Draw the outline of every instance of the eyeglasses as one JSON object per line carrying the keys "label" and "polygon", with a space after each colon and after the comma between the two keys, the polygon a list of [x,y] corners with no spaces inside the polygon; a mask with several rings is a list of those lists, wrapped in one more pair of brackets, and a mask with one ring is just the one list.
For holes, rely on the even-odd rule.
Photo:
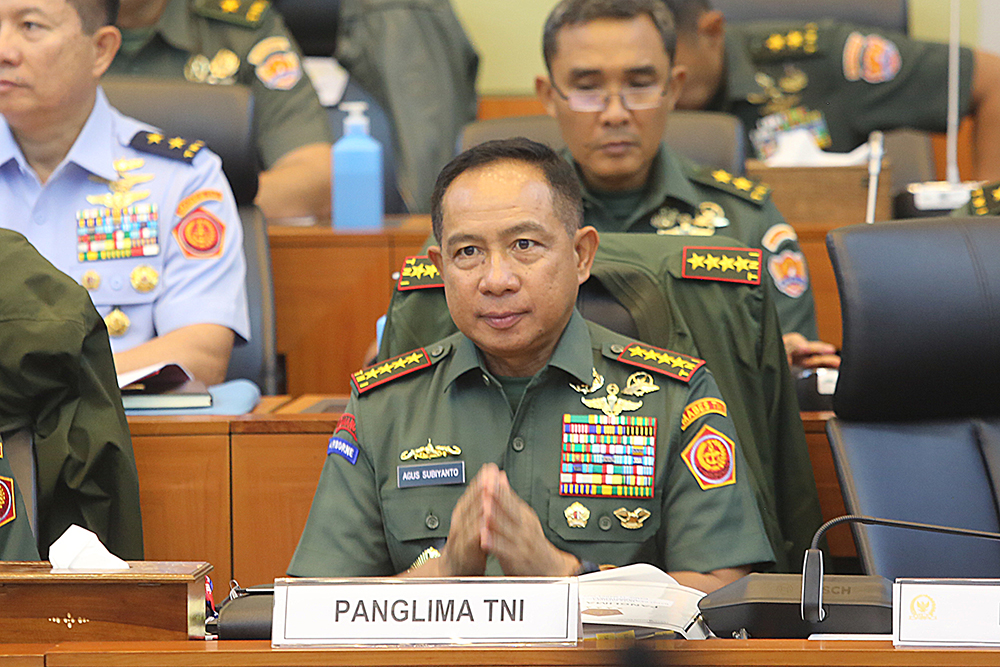
{"label": "eyeglasses", "polygon": [[562,98],[566,100],[570,109],[577,112],[602,112],[609,106],[612,96],[620,97],[623,107],[631,111],[636,111],[652,109],[660,106],[662,99],[666,92],[666,86],[662,84],[624,87],[614,94],[603,89],[585,90],[573,89],[566,95],[552,82],[553,88]]}

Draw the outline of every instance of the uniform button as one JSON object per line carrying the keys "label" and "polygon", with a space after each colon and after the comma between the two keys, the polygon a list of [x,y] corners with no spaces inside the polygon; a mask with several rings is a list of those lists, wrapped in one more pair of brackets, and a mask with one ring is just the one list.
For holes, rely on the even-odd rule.
{"label": "uniform button", "polygon": [[613,525],[612,519],[607,516],[601,516],[598,522],[599,528],[603,531],[607,531],[611,529]]}
{"label": "uniform button", "polygon": [[438,517],[430,513],[425,520],[425,524],[427,528],[431,530],[435,530],[439,527],[440,523]]}
{"label": "uniform button", "polygon": [[439,356],[443,353],[444,349],[442,345],[436,345],[431,351],[431,355],[435,357]]}
{"label": "uniform button", "polygon": [[512,447],[515,452],[520,452],[524,449],[525,445],[523,438],[519,437],[515,437],[512,442]]}
{"label": "uniform button", "polygon": [[610,348],[613,353],[617,354],[621,354],[624,350],[623,346],[622,346],[618,344],[613,344]]}

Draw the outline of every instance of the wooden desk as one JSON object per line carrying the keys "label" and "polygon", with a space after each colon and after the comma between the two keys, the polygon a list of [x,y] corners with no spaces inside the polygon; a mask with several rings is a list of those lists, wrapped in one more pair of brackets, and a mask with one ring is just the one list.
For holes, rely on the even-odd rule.
{"label": "wooden desk", "polygon": [[54,646],[50,644],[0,644],[0,667],[45,667],[45,653]]}
{"label": "wooden desk", "polygon": [[[393,648],[272,649],[267,641],[189,641],[185,642],[81,642],[60,644],[47,651],[45,657],[46,667],[105,667],[112,666],[157,667],[318,666],[369,666],[422,667],[427,665],[468,666],[495,665],[533,667],[565,665],[609,667],[623,664],[621,649],[588,641],[576,647]],[[650,650],[648,664],[673,666],[742,665],[801,667],[849,666],[860,667],[965,667],[1000,664],[1000,651],[988,649],[968,649],[896,648],[888,641],[728,640],[715,639],[700,641],[653,641],[640,644]]]}

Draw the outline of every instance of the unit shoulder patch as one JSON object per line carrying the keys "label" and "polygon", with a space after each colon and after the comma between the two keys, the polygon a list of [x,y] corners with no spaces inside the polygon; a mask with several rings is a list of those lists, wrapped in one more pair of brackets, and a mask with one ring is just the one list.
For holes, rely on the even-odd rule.
{"label": "unit shoulder patch", "polygon": [[647,345],[643,343],[634,342],[623,348],[619,345],[604,345],[604,351],[605,355],[627,364],[668,376],[686,383],[690,382],[695,372],[705,364],[704,360],[680,353]]}
{"label": "unit shoulder patch", "polygon": [[970,201],[971,210],[973,215],[981,216],[986,215],[1000,215],[1000,181],[989,185],[985,186],[972,191]]}
{"label": "unit shoulder patch", "polygon": [[682,452],[681,457],[702,490],[708,490],[736,483],[735,444],[726,435],[705,424],[692,439]]}
{"label": "unit shoulder patch", "polygon": [[761,35],[749,45],[751,57],[756,62],[772,62],[790,58],[813,57],[823,54],[823,49],[820,44],[820,32],[816,23],[808,23],[804,25],[788,30],[774,31]]}
{"label": "unit shoulder patch", "polygon": [[412,256],[406,258],[400,271],[397,283],[397,291],[404,291],[434,288],[443,288],[443,279],[436,266],[428,256]]}
{"label": "unit shoulder patch", "polygon": [[16,514],[14,490],[14,481],[12,478],[0,476],[0,526],[13,522],[16,518]]}
{"label": "unit shoulder patch", "polygon": [[767,185],[742,176],[735,175],[725,170],[707,167],[694,170],[689,174],[691,180],[714,188],[735,196],[756,206],[760,207],[764,205],[770,196],[771,188]]}
{"label": "unit shoulder patch", "polygon": [[206,144],[200,140],[190,141],[186,139],[157,132],[139,131],[130,142],[130,147],[138,151],[176,160],[191,164],[195,156]]}
{"label": "unit shoulder patch", "polygon": [[439,343],[434,345],[430,355],[425,348],[419,348],[362,369],[352,374],[351,381],[358,394],[362,394],[376,387],[428,367],[446,357],[451,348],[445,344]]}
{"label": "unit shoulder patch", "polygon": [[260,25],[270,5],[269,0],[196,0],[193,4],[193,9],[196,14],[209,18],[248,28],[254,28]]}
{"label": "unit shoulder patch", "polygon": [[692,279],[739,283],[756,285],[760,284],[760,271],[762,251],[757,249],[705,246],[685,246],[683,250],[682,277],[686,279]]}

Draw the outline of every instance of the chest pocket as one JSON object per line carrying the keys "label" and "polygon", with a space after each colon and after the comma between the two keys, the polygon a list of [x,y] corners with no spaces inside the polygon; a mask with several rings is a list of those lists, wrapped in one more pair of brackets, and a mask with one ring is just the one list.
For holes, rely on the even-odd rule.
{"label": "chest pocket", "polygon": [[420,487],[405,489],[393,488],[382,493],[383,518],[388,536],[400,543],[448,538],[451,514],[466,485],[448,485],[446,486]]}
{"label": "chest pocket", "polygon": [[651,498],[594,498],[561,496],[554,494],[549,498],[548,528],[567,542],[599,542],[642,543],[654,538],[659,530],[661,519],[659,503]]}

